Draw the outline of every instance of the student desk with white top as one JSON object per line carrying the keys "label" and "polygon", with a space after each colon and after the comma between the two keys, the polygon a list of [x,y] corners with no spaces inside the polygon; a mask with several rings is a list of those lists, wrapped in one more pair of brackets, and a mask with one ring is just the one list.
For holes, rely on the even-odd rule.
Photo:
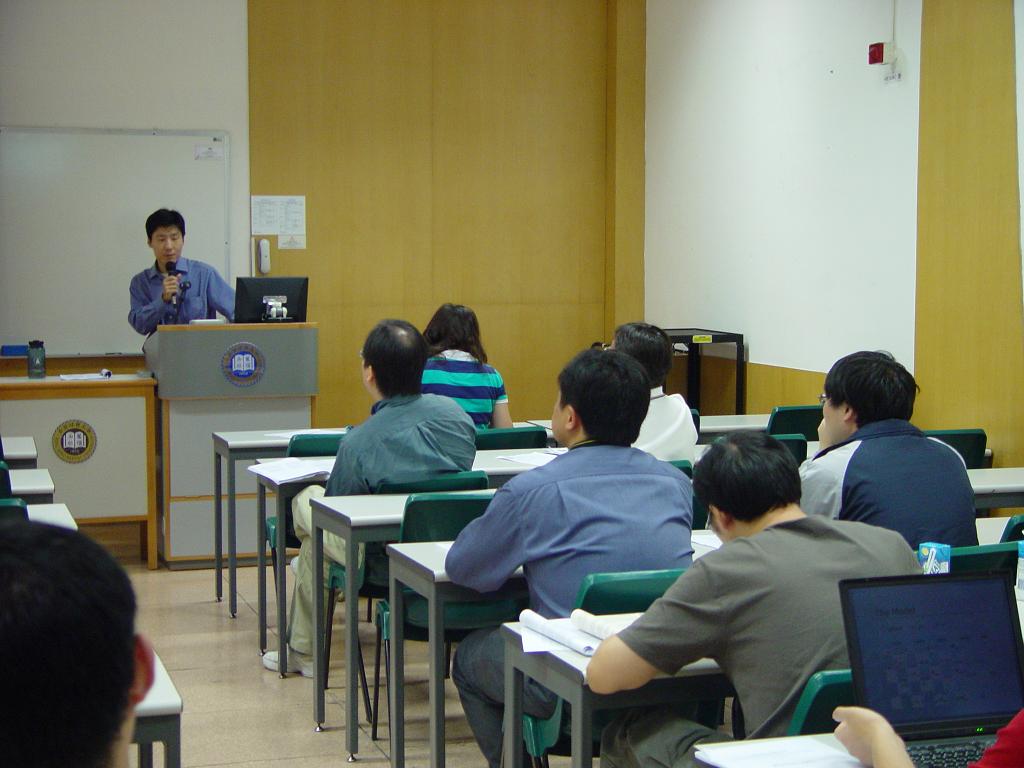
{"label": "student desk with white top", "polygon": [[972,469],[967,471],[975,494],[975,506],[980,509],[1024,507],[1024,468],[1016,467],[1004,468]]}
{"label": "student desk with white top", "polygon": [[522,768],[524,751],[522,729],[524,674],[567,701],[571,710],[571,747],[573,768],[592,766],[592,715],[597,710],[722,698],[734,695],[733,687],[716,663],[709,659],[702,659],[685,666],[676,676],[659,676],[637,689],[608,694],[596,694],[585,685],[585,674],[590,658],[569,649],[549,652],[527,653],[522,651],[521,626],[518,622],[504,624],[501,629],[505,645],[504,765],[508,768]]}
{"label": "student desk with white top", "polygon": [[154,654],[154,678],[152,686],[145,697],[135,708],[135,724],[132,742],[138,744],[139,756],[138,762],[139,768],[152,768],[153,763],[152,746],[154,742],[162,742],[164,746],[164,768],[181,768],[181,714],[184,706],[181,697],[170,678],[160,658]]}
{"label": "student desk with white top", "polygon": [[10,470],[9,474],[12,492],[12,496],[23,499],[27,504],[53,504],[54,485],[48,469],[22,469],[20,470]]}
{"label": "student desk with white top", "polygon": [[9,469],[33,469],[37,467],[38,454],[34,438],[30,436],[8,436],[0,438],[2,446],[3,461],[7,464]]}
{"label": "student desk with white top", "polygon": [[[391,687],[391,759],[393,768],[404,766],[404,675],[403,662],[404,602],[403,587],[408,587],[427,600],[429,650],[428,657],[430,715],[430,751],[432,768],[443,768],[445,763],[444,678],[444,603],[450,602],[478,601],[483,596],[474,590],[452,583],[446,572],[445,559],[452,542],[419,542],[389,545],[389,586],[392,622],[392,647],[388,677]],[[487,598],[503,599],[512,596],[525,596],[527,592],[520,568],[498,592],[487,594]],[[693,546],[695,560],[714,549],[694,539]]]}
{"label": "student desk with white top", "polygon": [[42,523],[77,531],[78,527],[66,504],[59,503],[53,504],[32,504],[28,506],[28,519],[33,522]]}

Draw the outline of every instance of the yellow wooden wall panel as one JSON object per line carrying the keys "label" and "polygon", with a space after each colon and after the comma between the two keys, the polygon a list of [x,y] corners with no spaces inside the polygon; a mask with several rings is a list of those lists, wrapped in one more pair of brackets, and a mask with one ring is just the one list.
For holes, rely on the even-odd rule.
{"label": "yellow wooden wall panel", "polygon": [[1017,467],[1024,462],[1024,413],[1019,405],[1024,379],[1017,158],[1013,3],[1008,0],[978,0],[969,4],[950,0],[930,0],[923,8],[919,155],[918,256],[916,311],[916,377],[922,389],[915,412],[915,422],[924,427],[985,427],[998,464]]}
{"label": "yellow wooden wall panel", "polygon": [[[306,194],[308,250],[273,252],[273,274],[309,274],[311,279],[310,315],[321,327],[319,424],[358,422],[365,417],[367,401],[359,382],[356,353],[367,330],[382,316],[401,316],[422,327],[442,301],[464,302],[478,311],[489,356],[506,378],[515,419],[549,414],[557,372],[571,354],[602,336],[606,297],[605,272],[609,190],[606,186],[609,55],[617,55],[609,41],[607,3],[582,0],[367,2],[323,0],[292,4],[250,0],[250,161],[252,194]],[[643,4],[630,0],[631,45],[642,45]],[[635,153],[620,162],[620,174],[643,174],[643,157]],[[642,234],[633,225],[629,248],[642,259]],[[634,105],[643,85],[634,78],[624,89]]]}

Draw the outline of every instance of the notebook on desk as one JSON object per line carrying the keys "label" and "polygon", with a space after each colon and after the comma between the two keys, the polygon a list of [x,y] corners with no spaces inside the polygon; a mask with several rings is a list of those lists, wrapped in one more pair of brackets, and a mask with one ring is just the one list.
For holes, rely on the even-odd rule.
{"label": "notebook on desk", "polygon": [[[847,580],[839,583],[856,703],[883,713],[903,738],[916,765],[966,765],[994,740],[994,734],[1024,707],[1024,651],[1013,584],[1008,574],[973,573]],[[947,763],[936,751],[953,756]]]}

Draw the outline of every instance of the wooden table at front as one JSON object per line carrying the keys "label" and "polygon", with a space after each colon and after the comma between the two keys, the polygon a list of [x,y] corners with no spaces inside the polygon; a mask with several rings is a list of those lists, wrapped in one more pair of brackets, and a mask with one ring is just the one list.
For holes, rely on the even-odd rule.
{"label": "wooden table at front", "polygon": [[522,728],[524,675],[528,676],[564,699],[571,709],[571,747],[573,768],[584,768],[592,765],[592,717],[594,711],[726,697],[734,695],[733,687],[714,661],[703,659],[686,666],[675,676],[660,676],[638,689],[605,695],[593,693],[585,683],[585,671],[590,658],[569,650],[551,652],[525,653],[522,649],[521,626],[518,622],[502,625],[501,630],[505,643],[504,765],[508,768],[523,768],[523,741]]}

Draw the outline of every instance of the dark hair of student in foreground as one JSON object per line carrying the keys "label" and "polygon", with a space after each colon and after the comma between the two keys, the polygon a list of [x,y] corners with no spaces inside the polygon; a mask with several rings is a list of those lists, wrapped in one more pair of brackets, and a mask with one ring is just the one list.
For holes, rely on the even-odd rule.
{"label": "dark hair of student in foreground", "polygon": [[163,208],[157,210],[148,217],[145,224],[147,236],[147,240],[152,240],[153,234],[158,228],[167,227],[174,227],[178,228],[183,239],[185,235],[185,222],[183,216],[178,211]]}
{"label": "dark hair of student in foreground", "polygon": [[363,345],[362,354],[364,365],[372,366],[377,387],[385,398],[406,395],[420,395],[424,365],[428,357],[427,344],[418,330],[406,320],[386,319],[381,321],[370,331]]}
{"label": "dark hair of student in foreground", "polygon": [[753,521],[772,510],[799,503],[801,496],[801,484],[798,467],[791,453],[782,443],[763,432],[739,431],[718,439],[708,448],[693,470],[693,487],[695,495],[708,506],[714,506],[741,521]]}
{"label": "dark hair of student in foreground", "polygon": [[423,332],[424,337],[430,348],[430,355],[436,355],[446,350],[460,350],[469,354],[482,363],[487,363],[487,356],[483,346],[477,316],[471,308],[459,304],[445,303],[436,311]]}
{"label": "dark hair of student in foreground", "polygon": [[911,420],[916,395],[919,389],[912,375],[890,353],[883,351],[861,351],[846,356],[837,361],[827,374],[824,385],[824,393],[833,406],[848,405],[857,413],[857,425],[861,426],[886,419],[899,419],[907,421]]}
{"label": "dark hair of student in foreground", "polygon": [[615,350],[603,351],[588,349],[575,356],[560,373],[558,380],[561,404],[573,406],[590,438],[602,444],[629,446],[636,440],[649,406],[649,390],[647,376],[640,364],[631,357]]}
{"label": "dark hair of student in foreground", "polygon": [[0,699],[5,703],[0,722],[0,763],[21,768],[99,768],[108,764],[125,717],[134,676],[135,598],[128,576],[103,547],[77,532],[23,520],[0,523],[0,658],[4,659],[0,683]]}
{"label": "dark hair of student in foreground", "polygon": [[645,322],[634,322],[621,325],[614,331],[614,349],[632,357],[641,363],[649,378],[649,388],[662,387],[672,366],[673,345],[665,331],[658,327]]}

